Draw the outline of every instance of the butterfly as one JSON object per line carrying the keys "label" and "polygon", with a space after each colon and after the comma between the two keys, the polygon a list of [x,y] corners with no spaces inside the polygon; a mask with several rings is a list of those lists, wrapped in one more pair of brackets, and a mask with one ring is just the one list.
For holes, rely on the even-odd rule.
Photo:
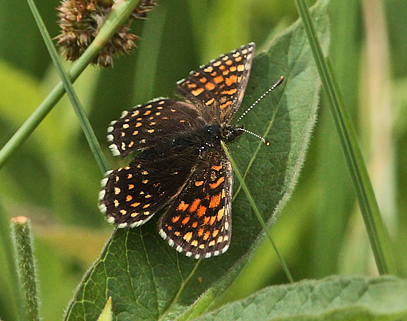
{"label": "butterfly", "polygon": [[140,226],[152,218],[155,213],[169,205],[166,211],[158,221],[159,234],[178,251],[189,257],[197,259],[219,255],[227,251],[231,242],[233,174],[231,164],[221,145],[221,140],[228,143],[237,140],[243,132],[241,127],[230,124],[243,99],[250,73],[255,50],[255,43],[249,43],[202,66],[187,77],[177,83],[177,94],[186,100],[181,101],[164,98],[158,98],[124,112],[119,120],[112,122],[108,129],[108,139],[111,143],[110,148],[115,156],[126,156],[137,149],[141,151],[128,166],[107,172],[102,182],[102,189],[99,196],[101,210],[107,217],[108,222],[116,224],[119,228]]}

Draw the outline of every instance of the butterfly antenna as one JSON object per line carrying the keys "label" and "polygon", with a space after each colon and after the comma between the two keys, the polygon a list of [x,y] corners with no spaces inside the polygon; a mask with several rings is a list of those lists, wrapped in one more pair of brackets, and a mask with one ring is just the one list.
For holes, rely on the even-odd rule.
{"label": "butterfly antenna", "polygon": [[[236,122],[237,123],[253,108],[265,97],[273,90],[277,87],[283,82],[284,78],[282,75],[279,80],[265,92],[246,110],[244,112],[238,119]],[[255,133],[254,135],[256,136]]]}
{"label": "butterfly antenna", "polygon": [[258,138],[264,142],[262,143],[264,143],[268,146],[270,146],[270,142],[259,135],[243,128],[236,128],[236,130],[244,132],[252,135]]}

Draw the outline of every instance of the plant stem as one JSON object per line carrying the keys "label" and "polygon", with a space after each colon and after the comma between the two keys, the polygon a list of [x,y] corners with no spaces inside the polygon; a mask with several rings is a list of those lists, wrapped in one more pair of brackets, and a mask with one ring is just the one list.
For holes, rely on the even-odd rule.
{"label": "plant stem", "polygon": [[[89,47],[72,67],[68,73],[71,83],[75,81],[87,66],[104,46],[118,28],[126,21],[137,5],[137,0],[131,0],[127,1],[118,1],[95,39]],[[64,86],[60,81],[38,107],[0,151],[0,170],[7,161],[22,145],[52,109],[63,95],[65,93]]]}
{"label": "plant stem", "polygon": [[262,217],[248,188],[244,181],[242,176],[236,165],[228,148],[222,140],[221,142],[222,146],[230,162],[231,162],[234,173],[238,179],[242,188],[246,195],[254,211],[256,216],[267,236],[275,251],[277,255],[281,265],[290,283],[294,283],[294,281],[285,262],[283,258],[280,254],[271,236],[268,228]]}
{"label": "plant stem", "polygon": [[23,216],[18,217],[11,218],[11,225],[16,256],[16,267],[19,279],[21,289],[22,289],[25,300],[26,316],[28,321],[37,321],[41,320],[40,313],[38,294],[37,280],[34,257],[33,254],[33,241],[31,233],[31,228],[29,220]]}
{"label": "plant stem", "polygon": [[89,145],[89,146],[103,175],[109,170],[109,166],[94,132],[83,108],[73,88],[72,83],[69,78],[61,63],[57,52],[53,44],[47,29],[33,0],[27,0],[36,22],[46,45],[55,66],[70,100]]}

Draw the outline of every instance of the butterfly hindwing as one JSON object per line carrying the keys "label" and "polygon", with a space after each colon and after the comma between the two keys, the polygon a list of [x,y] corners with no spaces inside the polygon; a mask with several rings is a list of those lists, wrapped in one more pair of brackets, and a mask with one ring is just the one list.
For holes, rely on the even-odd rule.
{"label": "butterfly hindwing", "polygon": [[[182,155],[174,153],[170,150],[165,153],[160,154],[151,149],[149,149],[136,156],[132,162],[128,166],[109,172],[106,178],[102,182],[103,188],[100,194],[100,208],[106,215],[109,222],[117,224],[119,227],[136,226],[143,224],[148,220],[158,211],[170,202],[181,190],[187,181],[196,162],[197,155],[186,149]],[[179,161],[180,157],[186,158],[181,162]]]}
{"label": "butterfly hindwing", "polygon": [[198,259],[218,255],[225,252],[229,246],[231,235],[231,226],[232,174],[231,164],[220,146],[217,148],[209,149],[201,158],[186,185],[159,222],[159,228],[161,236],[180,252]]}
{"label": "butterfly hindwing", "polygon": [[243,98],[246,86],[248,81],[255,50],[255,44],[251,43],[222,56],[197,70],[193,72],[186,78],[178,82],[177,91],[180,95],[196,105],[207,121],[222,123],[229,123],[239,107]]}
{"label": "butterfly hindwing", "polygon": [[120,119],[112,122],[108,129],[108,140],[113,143],[109,146],[115,156],[126,156],[131,152],[140,149],[148,148],[175,137],[181,135],[185,132],[190,132],[202,127],[204,122],[200,115],[198,110],[192,105],[188,103],[163,98],[154,100],[142,105],[137,106],[123,113]]}

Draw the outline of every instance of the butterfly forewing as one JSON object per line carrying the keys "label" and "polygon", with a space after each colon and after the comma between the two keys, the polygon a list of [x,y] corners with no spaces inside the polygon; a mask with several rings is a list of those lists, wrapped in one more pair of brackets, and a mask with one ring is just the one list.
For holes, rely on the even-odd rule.
{"label": "butterfly forewing", "polygon": [[232,188],[232,171],[230,163],[220,146],[215,149],[211,149],[205,152],[187,183],[180,194],[159,222],[160,233],[168,242],[180,252],[198,259],[218,255],[225,252],[229,246],[231,235],[231,210]]}
{"label": "butterfly forewing", "polygon": [[[103,182],[104,186],[100,194],[101,210],[105,212],[110,222],[116,224],[120,227],[141,225],[151,218],[155,213],[166,205],[172,199],[179,194],[188,179],[195,164],[197,155],[193,153],[188,149],[181,155],[170,150],[160,153],[150,149],[145,151],[140,154],[126,167],[109,172]],[[180,157],[184,157],[184,161],[180,162]]]}
{"label": "butterfly forewing", "polygon": [[229,123],[239,107],[243,98],[244,92],[248,81],[255,50],[255,44],[251,43],[222,56],[197,70],[193,72],[186,78],[179,82],[177,88],[177,92],[198,107],[207,121],[222,123]]}
{"label": "butterfly forewing", "polygon": [[124,156],[135,150],[151,147],[172,138],[178,137],[184,133],[191,132],[203,126],[204,122],[197,109],[192,105],[188,103],[167,99],[157,99],[146,104],[137,106],[127,111],[123,112],[122,118],[112,123],[108,130],[108,140],[112,142],[110,148],[115,156],[119,155]]}

